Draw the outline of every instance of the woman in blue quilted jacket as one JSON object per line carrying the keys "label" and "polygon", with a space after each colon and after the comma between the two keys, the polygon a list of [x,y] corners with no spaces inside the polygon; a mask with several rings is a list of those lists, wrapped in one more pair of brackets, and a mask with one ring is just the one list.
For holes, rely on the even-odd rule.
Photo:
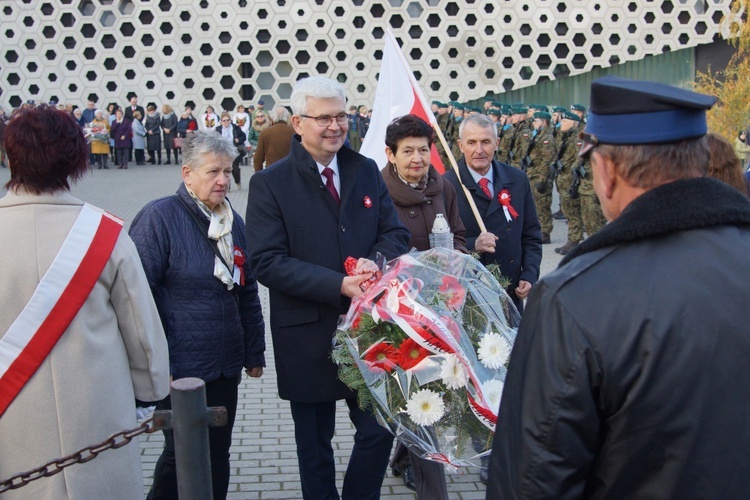
{"label": "woman in blue quilted jacket", "polygon": [[[130,234],[138,249],[165,331],[169,347],[170,369],[172,378],[197,377],[206,381],[207,406],[226,406],[228,417],[228,426],[209,428],[209,435],[214,499],[226,499],[230,472],[229,461],[232,429],[237,408],[238,390],[243,368],[249,377],[261,377],[264,365],[264,323],[255,280],[251,275],[246,256],[247,248],[244,222],[225,198],[231,182],[232,164],[237,154],[235,144],[213,131],[190,133],[183,142],[182,183],[174,195],[151,202],[140,211],[131,225]],[[177,499],[177,490],[174,443],[171,431],[165,431],[165,448],[157,463],[149,499]],[[172,406],[169,397],[158,404],[157,409],[167,409]]]}

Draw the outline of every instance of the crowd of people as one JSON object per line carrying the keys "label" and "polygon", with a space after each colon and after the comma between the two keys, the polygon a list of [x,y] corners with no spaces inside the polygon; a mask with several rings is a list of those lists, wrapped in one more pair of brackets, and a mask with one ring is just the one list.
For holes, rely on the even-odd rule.
{"label": "crowd of people", "polygon": [[[170,105],[139,107],[136,95],[124,109],[111,105],[107,116],[93,104],[72,113],[47,105],[21,107],[2,128],[12,175],[0,204],[0,229],[13,236],[0,246],[0,279],[7,284],[0,333],[0,378],[8,371],[15,382],[0,390],[0,439],[17,452],[0,456],[0,478],[90,445],[92,428],[102,437],[135,424],[136,407],[170,408],[169,378],[198,377],[205,381],[208,404],[227,407],[228,426],[209,430],[213,498],[226,498],[231,473],[230,450],[241,376],[261,377],[265,366],[265,326],[256,280],[270,290],[269,315],[279,396],[290,403],[303,498],[338,499],[333,445],[337,401],[345,400],[356,432],[343,483],[343,498],[377,499],[389,465],[424,500],[448,500],[443,465],[401,445],[391,459],[394,437],[339,378],[330,338],[364,283],[380,270],[375,260],[430,248],[429,232],[440,215],[449,223],[455,251],[476,254],[483,264],[496,264],[509,283],[505,289],[523,318],[509,362],[492,454],[482,457],[480,480],[488,483],[487,498],[652,497],[746,498],[750,491],[750,475],[743,461],[750,444],[740,431],[745,423],[750,342],[744,330],[750,319],[743,297],[750,245],[750,202],[738,154],[748,152],[707,130],[706,115],[715,98],[660,84],[607,77],[593,81],[588,117],[582,104],[549,110],[540,105],[503,106],[488,100],[485,111],[434,102],[438,122],[457,163],[442,176],[430,162],[434,129],[415,114],[398,117],[388,125],[383,146],[388,162],[383,168],[354,149],[367,132],[366,109],[346,109],[346,90],[340,83],[322,76],[298,80],[291,95],[291,115],[284,107],[216,113],[210,105],[197,119],[187,107],[178,120]],[[107,169],[108,141],[114,141],[115,164],[126,169],[133,149],[138,163],[166,160],[181,165],[179,190],[142,208],[125,234],[120,220],[69,195],[70,183],[85,175],[90,160]],[[131,446],[52,478],[36,481],[7,498],[49,497],[136,498],[143,490],[138,449]],[[557,187],[568,226],[567,243],[555,251],[565,255],[558,270],[540,280],[543,245],[550,242],[552,190]],[[177,498],[174,438],[168,430],[148,499]],[[225,199],[233,183],[240,188],[239,163],[251,143],[256,149],[244,221]],[[31,440],[25,431],[31,418],[41,431]],[[344,269],[347,257],[357,260],[353,269]],[[32,351],[32,362],[13,362]]]}

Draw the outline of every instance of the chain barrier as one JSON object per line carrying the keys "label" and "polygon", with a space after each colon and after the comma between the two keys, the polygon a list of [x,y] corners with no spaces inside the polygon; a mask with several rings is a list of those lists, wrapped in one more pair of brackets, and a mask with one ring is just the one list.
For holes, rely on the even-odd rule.
{"label": "chain barrier", "polygon": [[33,481],[42,478],[52,476],[60,472],[65,468],[74,464],[83,463],[93,460],[100,453],[107,450],[120,448],[128,444],[138,435],[152,433],[160,429],[149,425],[155,420],[151,417],[140,424],[137,428],[121,431],[112,435],[101,443],[85,447],[78,451],[64,457],[52,460],[37,468],[13,476],[0,483],[0,494],[7,491],[20,488]]}

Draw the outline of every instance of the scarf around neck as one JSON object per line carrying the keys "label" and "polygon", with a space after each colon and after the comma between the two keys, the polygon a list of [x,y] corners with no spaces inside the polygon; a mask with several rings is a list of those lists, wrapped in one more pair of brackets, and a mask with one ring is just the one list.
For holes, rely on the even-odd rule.
{"label": "scarf around neck", "polygon": [[229,203],[226,199],[212,211],[197,197],[189,187],[185,186],[188,193],[196,203],[203,215],[209,219],[208,238],[217,241],[218,248],[221,255],[224,260],[232,269],[227,268],[218,256],[215,256],[214,269],[214,276],[227,286],[227,290],[233,290],[235,283],[233,279],[234,264],[233,266],[234,250],[232,234],[233,220],[233,212]]}

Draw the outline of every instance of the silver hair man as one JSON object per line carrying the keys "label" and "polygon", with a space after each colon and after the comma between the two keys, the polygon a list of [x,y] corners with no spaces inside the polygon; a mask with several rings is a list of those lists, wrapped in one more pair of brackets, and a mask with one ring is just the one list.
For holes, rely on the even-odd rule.
{"label": "silver hair man", "polygon": [[332,99],[339,98],[346,102],[345,88],[340,83],[325,77],[315,76],[299,80],[295,85],[290,99],[292,110],[295,115],[303,115],[307,114],[307,98],[310,97],[320,99]]}

